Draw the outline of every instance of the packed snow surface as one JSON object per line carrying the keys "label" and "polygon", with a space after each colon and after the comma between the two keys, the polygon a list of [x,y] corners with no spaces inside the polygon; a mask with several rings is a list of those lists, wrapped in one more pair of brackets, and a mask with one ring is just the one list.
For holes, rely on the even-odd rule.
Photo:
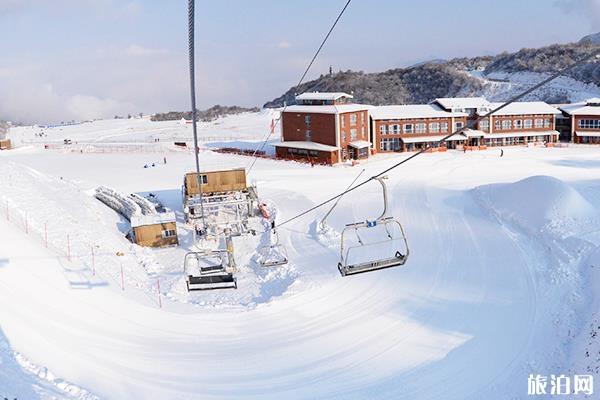
{"label": "packed snow surface", "polygon": [[[526,398],[528,374],[598,374],[598,344],[593,332],[598,319],[600,219],[600,151],[599,147],[539,148],[505,148],[503,158],[497,150],[425,154],[389,174],[390,213],[403,223],[412,254],[404,267],[341,278],[336,268],[340,257],[340,234],[345,224],[375,218],[382,212],[381,187],[373,182],[344,197],[327,220],[327,233],[317,228],[327,206],[279,228],[279,243],[287,247],[288,265],[265,269],[258,264],[260,249],[276,240],[264,231],[268,223],[257,218],[250,222],[258,234],[234,238],[239,289],[188,293],[182,271],[183,254],[196,248],[191,227],[183,222],[180,188],[184,173],[194,169],[193,154],[166,145],[159,151],[71,151],[44,149],[44,136],[26,139],[36,128],[18,128],[16,135],[24,135],[20,148],[0,155],[0,398],[161,399],[489,399]],[[358,166],[318,167],[260,158],[248,178],[279,223],[346,188],[363,167],[368,178],[409,155],[379,155]],[[95,188],[103,185],[124,193],[152,194],[177,216],[180,247],[143,249],[125,240],[129,222],[93,197]],[[109,134],[136,143],[174,140],[155,132],[151,121],[137,119],[129,125],[120,119],[70,127],[69,136],[87,143]],[[199,157],[205,170],[249,166],[250,158],[202,150]],[[262,114],[244,114],[237,121],[268,132],[270,118]],[[378,256],[378,251],[366,247],[359,257]],[[201,134],[214,135],[209,126]],[[235,127],[235,116],[226,123]],[[241,136],[233,127],[231,137]]]}

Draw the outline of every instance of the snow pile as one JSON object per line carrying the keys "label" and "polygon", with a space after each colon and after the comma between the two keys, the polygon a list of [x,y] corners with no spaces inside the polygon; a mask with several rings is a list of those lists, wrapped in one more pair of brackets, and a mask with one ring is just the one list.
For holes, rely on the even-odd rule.
{"label": "snow pile", "polygon": [[131,198],[123,195],[116,191],[106,187],[101,186],[96,189],[95,197],[102,202],[125,217],[129,220],[134,216],[143,214],[142,209],[138,203]]}
{"label": "snow pile", "polygon": [[556,230],[567,225],[571,225],[577,221],[582,222],[595,216],[594,207],[575,189],[561,180],[547,176],[533,176],[514,183],[506,184],[496,184],[488,185],[475,189],[476,196],[483,202],[484,206],[503,218],[514,223],[527,230],[538,231],[545,229],[551,229]]}

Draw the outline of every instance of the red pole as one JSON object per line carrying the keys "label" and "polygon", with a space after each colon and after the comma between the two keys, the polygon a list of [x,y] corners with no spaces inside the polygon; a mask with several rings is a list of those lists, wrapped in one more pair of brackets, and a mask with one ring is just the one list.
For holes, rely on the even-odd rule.
{"label": "red pole", "polygon": [[67,255],[68,261],[71,261],[71,257],[70,244],[70,238],[68,234],[67,235]]}
{"label": "red pole", "polygon": [[123,269],[123,265],[122,263],[120,264],[121,270],[121,283],[122,291],[124,291],[125,290],[124,285],[124,276]]}
{"label": "red pole", "polygon": [[47,227],[47,223],[45,223],[44,226],[44,235],[45,247],[48,248],[48,244]]}
{"label": "red pole", "polygon": [[95,275],[95,264],[94,249],[92,245],[91,247],[92,264],[92,273],[94,277]]}
{"label": "red pole", "polygon": [[162,308],[162,302],[161,298],[160,283],[159,278],[157,278],[157,286],[158,296],[159,304],[159,308]]}

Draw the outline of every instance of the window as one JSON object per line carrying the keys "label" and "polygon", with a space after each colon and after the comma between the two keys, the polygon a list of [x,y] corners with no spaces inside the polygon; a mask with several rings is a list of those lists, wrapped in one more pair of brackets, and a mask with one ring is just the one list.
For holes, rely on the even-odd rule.
{"label": "window", "polygon": [[310,115],[306,115],[305,118],[305,123],[307,127],[310,127],[311,123],[311,117]]}
{"label": "window", "polygon": [[434,123],[429,123],[429,132],[432,133],[438,133],[440,130],[440,123],[436,122],[432,122]]}
{"label": "window", "polygon": [[312,156],[318,156],[318,151],[312,150],[310,150],[309,153]]}
{"label": "window", "polygon": [[312,139],[312,131],[310,130],[306,130],[305,133],[305,138],[308,142],[309,141]]}
{"label": "window", "polygon": [[578,124],[579,128],[584,129],[600,129],[600,119],[582,119],[578,121]]}
{"label": "window", "polygon": [[162,238],[166,238],[175,237],[176,235],[176,231],[174,230],[163,230],[162,233]]}
{"label": "window", "polygon": [[399,138],[385,138],[380,140],[380,149],[383,151],[398,151],[401,149],[400,140]]}
{"label": "window", "polygon": [[201,184],[208,184],[208,182],[207,175],[205,174],[201,174],[200,177]]}
{"label": "window", "polygon": [[440,126],[441,132],[446,133],[448,132],[448,123],[446,122],[441,122]]}
{"label": "window", "polygon": [[360,113],[361,117],[361,124],[364,124],[365,122],[365,113],[362,112]]}
{"label": "window", "polygon": [[551,120],[549,119],[544,119],[544,128],[550,128],[551,126]]}
{"label": "window", "polygon": [[522,120],[514,120],[514,128],[517,129],[522,129]]}
{"label": "window", "polygon": [[455,132],[463,128],[464,127],[464,123],[462,122],[455,122],[454,126],[454,130]]}
{"label": "window", "polygon": [[543,119],[535,119],[535,128],[543,128],[544,124]]}
{"label": "window", "polygon": [[512,129],[512,120],[508,119],[503,119],[501,122],[502,130],[508,130]]}
{"label": "window", "polygon": [[531,129],[532,127],[532,120],[530,119],[525,119],[523,122],[524,129]]}
{"label": "window", "polygon": [[426,124],[424,123],[418,123],[416,124],[415,125],[415,133],[425,133],[426,131]]}
{"label": "window", "polygon": [[351,126],[355,126],[357,123],[357,118],[356,114],[350,114],[350,124]]}
{"label": "window", "polygon": [[363,138],[364,140],[365,136],[365,128],[363,125],[361,128],[361,138]]}
{"label": "window", "polygon": [[485,132],[489,132],[489,121],[488,119],[484,119],[479,122],[479,128],[480,130]]}
{"label": "window", "polygon": [[494,122],[494,129],[496,130],[500,130],[501,128],[501,121],[497,119]]}
{"label": "window", "polygon": [[384,135],[387,134],[387,125],[380,125],[380,134]]}
{"label": "window", "polygon": [[357,140],[357,130],[354,128],[353,127],[350,131],[350,140],[353,141]]}
{"label": "window", "polygon": [[345,126],[345,117],[346,116],[342,115],[340,116],[341,126],[343,129]]}
{"label": "window", "polygon": [[399,134],[400,132],[400,125],[398,124],[392,124],[394,125],[390,125],[390,133],[395,134]]}
{"label": "window", "polygon": [[407,133],[413,133],[413,124],[404,124],[404,132]]}

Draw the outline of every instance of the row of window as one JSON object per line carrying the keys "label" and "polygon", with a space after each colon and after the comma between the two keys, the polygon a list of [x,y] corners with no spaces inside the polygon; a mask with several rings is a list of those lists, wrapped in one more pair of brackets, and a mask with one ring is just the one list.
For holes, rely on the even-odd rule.
{"label": "row of window", "polygon": [[600,119],[582,119],[578,121],[578,125],[580,129],[600,129]]}
{"label": "row of window", "polygon": [[174,230],[163,230],[162,233],[162,238],[167,239],[165,238],[175,237],[176,235],[176,231]]}
{"label": "row of window", "polygon": [[318,156],[318,151],[313,150],[299,149],[292,148],[288,148],[288,153],[291,154],[305,155]]}
{"label": "row of window", "polygon": [[[523,119],[525,120],[518,119],[514,120],[510,119],[496,119],[494,122],[494,129],[497,130],[525,129],[530,129],[534,126],[536,129],[543,128],[551,128],[551,119],[538,118],[534,120],[530,119]],[[479,122],[479,126],[480,130],[485,131],[489,131],[489,119],[485,119]]]}
{"label": "row of window", "polygon": [[[408,123],[401,126],[400,124],[380,125],[380,135],[407,133],[405,134],[417,133],[415,134],[432,133],[448,133],[448,122],[431,122],[429,123]],[[455,122],[454,130],[458,130],[464,126],[463,122]]]}
{"label": "row of window", "polygon": [[[357,114],[350,114],[349,118],[350,122],[350,126],[356,126],[357,124],[358,119]],[[312,121],[311,115],[305,115],[305,124],[307,128],[310,128]],[[360,113],[361,122],[364,126],[365,120],[365,113]],[[340,119],[341,121],[341,127],[344,128],[345,126],[345,119],[343,115],[342,115]]]}

